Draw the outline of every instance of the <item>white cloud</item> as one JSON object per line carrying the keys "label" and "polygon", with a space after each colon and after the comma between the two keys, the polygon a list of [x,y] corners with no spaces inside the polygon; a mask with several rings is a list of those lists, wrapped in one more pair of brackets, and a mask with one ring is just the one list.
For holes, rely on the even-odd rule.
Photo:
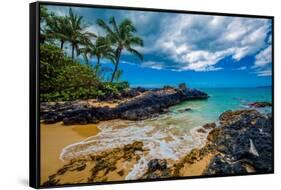
{"label": "white cloud", "polygon": [[210,67],[215,68],[217,63],[225,57],[230,56],[235,60],[238,61],[249,55],[253,55],[262,49],[266,44],[265,40],[270,29],[270,24],[268,20],[264,19],[241,18],[233,17],[210,16],[200,15],[182,15],[184,14],[165,18],[160,27],[160,36],[156,35],[157,36],[151,47],[145,51],[148,52],[158,52],[168,54],[168,57],[173,60],[176,64],[174,65],[175,69],[184,70],[206,71],[211,70]]}
{"label": "white cloud", "polygon": [[258,53],[255,57],[255,61],[254,68],[260,67],[264,67],[268,64],[272,62],[272,47],[270,44],[269,46]]}
{"label": "white cloud", "polygon": [[154,69],[159,70],[166,69],[163,67],[164,63],[163,62],[151,61],[145,61],[140,64],[137,64],[132,62],[126,61],[121,61],[121,63],[131,65],[137,65],[141,67],[151,68]]}
{"label": "white cloud", "polygon": [[219,70],[221,69],[216,69],[215,64],[226,55],[229,53],[227,51],[223,51],[215,52],[214,53],[204,50],[198,50],[196,51],[191,51],[182,56],[180,61],[189,64],[186,64],[179,69],[185,70],[204,71],[214,71]]}
{"label": "white cloud", "polygon": [[160,70],[163,69],[163,64],[164,66],[163,62],[148,61],[146,61],[142,63],[141,66],[144,67],[148,67],[154,69]]}
{"label": "white cloud", "polygon": [[121,63],[131,65],[137,65],[137,64],[132,62],[126,61],[121,61]]}
{"label": "white cloud", "polygon": [[272,75],[272,71],[270,70],[261,70],[263,71],[258,71],[256,72],[257,76],[263,77],[267,76],[271,76]]}
{"label": "white cloud", "polygon": [[246,66],[242,66],[242,67],[235,68],[232,70],[243,71],[241,70],[246,70],[248,68]]}
{"label": "white cloud", "polygon": [[[140,35],[144,40],[144,47],[135,48],[144,54],[152,54],[162,58],[163,62],[148,61],[140,63],[143,67],[149,67],[157,69],[167,69],[179,71],[191,70],[198,71],[214,71],[222,69],[217,65],[219,61],[227,57],[230,57],[238,61],[249,55],[259,54],[255,56],[256,60],[254,64],[255,68],[261,67],[268,64],[271,59],[271,49],[269,50],[268,44],[271,44],[272,38],[270,33],[271,27],[271,21],[267,19],[260,19],[240,17],[212,16],[204,15],[184,14],[162,13],[145,12],[141,11],[117,11],[107,10],[102,17],[104,19],[113,14],[119,21],[125,18],[131,19],[138,30],[137,35]],[[59,7],[54,7],[51,9],[61,15],[66,14],[69,9],[63,10]],[[88,27],[88,31],[102,34],[103,31],[96,28],[96,26]],[[94,14],[91,9],[88,14]],[[79,12],[78,8],[73,10]],[[83,9],[84,13],[87,10]],[[124,51],[125,55],[128,52]]]}
{"label": "white cloud", "polygon": [[272,35],[270,34],[268,38],[268,43],[272,43]]}

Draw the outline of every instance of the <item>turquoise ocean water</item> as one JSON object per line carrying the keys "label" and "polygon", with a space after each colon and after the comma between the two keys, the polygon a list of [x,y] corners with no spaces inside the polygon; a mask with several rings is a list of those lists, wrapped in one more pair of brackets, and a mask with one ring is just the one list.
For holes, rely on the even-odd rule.
{"label": "turquoise ocean water", "polygon": [[[210,97],[206,100],[187,101],[177,105],[170,108],[172,112],[177,113],[180,109],[191,108],[191,110],[186,112],[185,115],[187,117],[194,117],[200,119],[193,122],[199,125],[208,122],[216,121],[221,113],[228,110],[249,109],[248,104],[257,101],[265,101],[272,102],[272,91],[271,87],[262,87],[260,88],[213,88],[199,89],[207,93]],[[271,106],[270,108],[261,109],[258,111],[265,112],[271,112]]]}

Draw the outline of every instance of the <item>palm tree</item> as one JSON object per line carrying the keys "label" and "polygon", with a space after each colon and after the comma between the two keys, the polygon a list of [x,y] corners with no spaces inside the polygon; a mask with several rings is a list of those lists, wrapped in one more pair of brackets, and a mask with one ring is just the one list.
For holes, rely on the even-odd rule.
{"label": "palm tree", "polygon": [[59,40],[60,42],[60,48],[63,49],[64,45],[64,43],[68,40],[70,33],[70,24],[67,16],[61,17],[55,16],[51,16],[46,19],[47,23],[46,34],[47,37]]}
{"label": "palm tree", "polygon": [[118,82],[120,80],[122,73],[123,75],[123,70],[118,69],[115,76],[115,80]]}
{"label": "palm tree", "polygon": [[92,37],[96,37],[97,36],[93,33],[84,30],[89,26],[83,24],[83,17],[81,16],[79,16],[73,13],[72,9],[70,7],[69,12],[70,31],[68,38],[69,43],[70,42],[72,50],[71,51],[71,56],[73,60],[74,58],[74,53],[75,51],[78,52],[79,46],[80,45],[86,45],[91,44],[91,39]]}
{"label": "palm tree", "polygon": [[94,44],[88,44],[88,45],[81,48],[79,48],[78,55],[82,54],[83,57],[86,63],[88,64],[89,60],[89,58],[94,57],[96,57],[97,61],[97,62],[94,68],[97,76],[100,76],[100,60],[103,58],[108,59],[112,62],[115,62],[115,54],[112,48],[111,47],[111,43],[108,37],[106,37],[98,36]]}
{"label": "palm tree", "polygon": [[105,58],[111,60],[112,60],[116,57],[115,56],[113,49],[111,47],[111,42],[109,38],[108,37],[104,37],[100,36],[98,37],[97,37],[94,48],[92,53],[97,57],[97,63],[98,67],[100,64],[100,60],[101,58]]}
{"label": "palm tree", "polygon": [[122,54],[123,50],[126,50],[136,56],[141,60],[143,60],[143,55],[131,46],[143,46],[143,40],[139,37],[132,35],[137,31],[130,19],[124,19],[118,26],[117,24],[114,17],[109,18],[109,25],[101,19],[97,19],[97,24],[106,31],[108,36],[115,47],[115,57],[114,68],[111,79],[112,83],[115,78],[115,76],[119,66],[121,54]]}
{"label": "palm tree", "polygon": [[46,34],[45,27],[47,19],[51,16],[50,15],[46,7],[42,5],[41,7],[40,5],[40,43],[44,43],[46,39]]}
{"label": "palm tree", "polygon": [[90,63],[89,62],[89,58],[87,57],[90,57],[91,47],[92,49],[93,44],[89,44],[81,48],[79,48],[77,52],[78,56],[81,55],[82,55],[84,60],[85,60],[86,64]]}
{"label": "palm tree", "polygon": [[111,43],[109,39],[110,38],[99,36],[96,39],[95,44],[93,44],[91,43],[84,47],[79,49],[79,53],[82,53],[84,58],[87,63],[88,61],[88,57],[96,57],[97,59],[97,66],[100,66],[100,62],[101,58],[105,58],[110,60],[113,61],[115,55],[113,50],[111,47]]}

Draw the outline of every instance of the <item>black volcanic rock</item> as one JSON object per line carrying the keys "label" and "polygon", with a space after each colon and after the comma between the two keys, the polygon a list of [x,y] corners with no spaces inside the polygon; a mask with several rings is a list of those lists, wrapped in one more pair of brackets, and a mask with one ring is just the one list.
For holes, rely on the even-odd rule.
{"label": "black volcanic rock", "polygon": [[129,98],[132,98],[137,96],[146,91],[147,91],[147,90],[141,87],[139,87],[135,88],[125,89],[118,93],[110,93],[105,95],[101,97],[99,97],[99,100],[104,101],[121,100]]}
{"label": "black volcanic rock", "polygon": [[210,175],[224,175],[239,174],[243,174],[247,173],[247,172],[244,166],[239,162],[233,163],[229,163],[226,158],[220,155],[215,155],[217,156],[213,157],[211,161],[205,174]]}
{"label": "black volcanic rock", "polygon": [[148,164],[148,170],[151,172],[153,172],[157,170],[163,170],[167,168],[167,162],[166,160],[154,159],[152,160],[150,160]]}
{"label": "black volcanic rock", "polygon": [[177,110],[177,112],[182,113],[189,111],[191,111],[191,108],[187,108],[183,109]]}
{"label": "black volcanic rock", "polygon": [[[78,104],[64,103],[66,104],[50,104],[49,106],[45,103],[42,104],[41,119],[46,123],[54,123],[59,121],[63,121],[65,125],[79,124],[96,123],[99,121],[121,118],[121,119],[134,120],[141,120],[149,118],[157,114],[166,113],[169,107],[176,104],[186,100],[203,99],[209,98],[207,94],[198,90],[192,89],[184,89],[186,90],[168,88],[170,89],[162,89],[147,91],[138,87],[135,91],[127,91],[128,94],[125,96],[133,96],[135,97],[131,98],[114,108],[104,107],[98,107],[82,106]],[[139,93],[136,97],[132,93]]]}
{"label": "black volcanic rock", "polygon": [[166,178],[171,176],[171,173],[169,169],[168,170],[167,161],[164,159],[154,159],[150,160],[147,166],[148,166],[147,172],[141,177],[144,179],[153,179],[162,178]]}
{"label": "black volcanic rock", "polygon": [[273,172],[272,163],[273,159],[272,134],[272,119],[270,115],[268,116],[263,115],[255,110],[240,110],[238,111],[228,111],[223,113],[220,117],[221,126],[210,132],[208,137],[214,149],[221,154],[219,154],[213,158],[205,172],[206,175],[237,174],[246,173],[249,168],[257,172]]}
{"label": "black volcanic rock", "polygon": [[259,108],[268,107],[272,106],[272,103],[268,102],[255,102],[248,104],[250,107]]}
{"label": "black volcanic rock", "polygon": [[[265,115],[255,110],[239,110],[237,111],[227,111],[221,114],[219,118],[219,126],[214,123],[209,123],[200,128],[198,132],[206,132],[205,129],[211,129],[208,135],[206,145],[199,149],[194,149],[181,158],[179,161],[172,166],[168,168],[171,173],[171,175],[177,177],[182,175],[181,171],[188,169],[188,165],[196,164],[204,158],[209,159],[209,163],[205,168],[202,175],[213,175],[217,176],[230,175],[236,175],[250,173],[254,172],[259,173],[269,173],[273,172],[273,156],[272,115],[270,114]],[[156,172],[149,172],[149,166],[147,173],[153,174]],[[158,179],[162,177],[158,175]],[[157,174],[152,176],[157,177]]]}

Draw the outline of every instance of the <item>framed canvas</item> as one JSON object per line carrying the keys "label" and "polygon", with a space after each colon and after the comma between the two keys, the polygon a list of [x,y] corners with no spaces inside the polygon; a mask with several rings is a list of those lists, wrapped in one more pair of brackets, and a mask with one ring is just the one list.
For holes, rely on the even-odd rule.
{"label": "framed canvas", "polygon": [[274,17],[270,16],[172,10],[46,2],[30,3],[30,187],[38,188],[153,181],[196,178],[267,174],[274,173]]}

